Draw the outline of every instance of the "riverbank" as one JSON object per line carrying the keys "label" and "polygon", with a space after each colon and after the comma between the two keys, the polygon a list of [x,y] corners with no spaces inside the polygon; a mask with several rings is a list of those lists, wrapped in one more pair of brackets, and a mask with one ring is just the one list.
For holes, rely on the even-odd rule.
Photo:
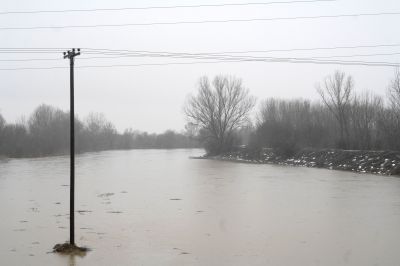
{"label": "riverbank", "polygon": [[272,149],[265,148],[259,151],[255,151],[247,149],[243,149],[238,151],[226,153],[222,155],[209,157],[203,157],[205,158],[229,161],[251,163],[270,163],[282,165],[301,166],[339,170],[386,175],[395,175],[400,176],[400,152],[388,151],[371,151],[349,150],[332,150],[334,149],[318,150],[304,149],[291,156],[286,156],[278,154]]}

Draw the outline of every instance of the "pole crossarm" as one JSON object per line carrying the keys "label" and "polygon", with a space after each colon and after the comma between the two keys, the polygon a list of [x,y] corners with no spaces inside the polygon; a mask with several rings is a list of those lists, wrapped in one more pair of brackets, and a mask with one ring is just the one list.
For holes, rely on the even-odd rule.
{"label": "pole crossarm", "polygon": [[69,58],[67,59],[72,59],[76,56],[77,56],[81,54],[80,52],[80,48],[76,49],[74,48],[70,50],[67,50],[69,51],[63,53],[64,57],[64,59]]}

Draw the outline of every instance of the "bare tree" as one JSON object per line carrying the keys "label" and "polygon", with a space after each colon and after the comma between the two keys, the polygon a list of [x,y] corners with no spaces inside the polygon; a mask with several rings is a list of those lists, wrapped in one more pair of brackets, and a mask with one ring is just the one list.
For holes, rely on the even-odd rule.
{"label": "bare tree", "polygon": [[388,88],[388,97],[392,107],[394,109],[398,112],[400,112],[400,70],[398,67],[395,71],[395,75],[393,79],[393,81],[392,79]]}
{"label": "bare tree", "polygon": [[211,85],[207,77],[200,78],[198,92],[196,96],[189,97],[184,108],[184,111],[188,118],[189,122],[197,125],[200,130],[200,134],[205,142],[206,151],[210,154],[219,154],[230,149],[233,144],[233,132],[248,122],[248,115],[255,104],[255,98],[249,95],[249,91],[243,87],[241,80],[233,77],[220,76],[216,76]]}
{"label": "bare tree", "polygon": [[197,125],[192,122],[189,122],[185,125],[184,129],[184,135],[188,137],[190,139],[195,139],[196,137],[197,132],[198,134],[198,129]]}
{"label": "bare tree", "polygon": [[29,132],[31,136],[32,140],[30,144],[33,152],[40,155],[60,153],[66,151],[68,146],[68,115],[59,109],[49,105],[42,104],[36,108],[29,118],[28,123]]}
{"label": "bare tree", "polygon": [[0,113],[0,132],[5,126],[6,122],[2,115]]}
{"label": "bare tree", "polygon": [[86,135],[82,141],[86,145],[91,149],[96,150],[105,150],[114,147],[115,143],[115,139],[117,132],[114,125],[106,119],[103,113],[90,113],[85,120],[85,127]]}
{"label": "bare tree", "polygon": [[369,91],[365,91],[360,95],[356,95],[353,100],[351,107],[351,119],[353,138],[352,142],[355,148],[367,150],[371,149],[377,141],[379,133],[377,129],[378,123],[379,118],[383,110],[383,102],[381,96],[375,95]]}
{"label": "bare tree", "polygon": [[399,138],[400,132],[400,70],[398,67],[395,71],[395,76],[391,81],[388,88],[388,97],[390,105],[387,110],[386,109],[382,118],[381,125],[383,128],[383,133],[385,136],[385,140],[390,148],[391,149],[395,149],[400,150],[400,142]]}
{"label": "bare tree", "polygon": [[347,148],[349,139],[348,121],[349,117],[349,107],[351,103],[352,92],[354,84],[351,76],[346,76],[344,72],[339,71],[335,71],[335,73],[331,76],[326,77],[323,84],[318,86],[317,90],[321,97],[323,102],[333,114],[338,122],[340,134],[340,141],[338,146],[341,148]]}
{"label": "bare tree", "polygon": [[309,100],[297,99],[290,100],[284,99],[278,99],[270,98],[262,102],[258,118],[257,131],[257,140],[261,146],[273,148],[277,152],[287,156],[292,155],[296,152],[298,148],[311,147],[319,147],[330,144],[325,141],[331,136],[327,133],[332,120],[331,115],[325,106],[318,104],[312,104]]}

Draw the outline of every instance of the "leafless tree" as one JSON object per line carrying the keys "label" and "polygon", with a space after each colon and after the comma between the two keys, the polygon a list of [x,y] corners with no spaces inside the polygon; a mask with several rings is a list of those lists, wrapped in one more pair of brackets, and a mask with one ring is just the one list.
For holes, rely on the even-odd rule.
{"label": "leafless tree", "polygon": [[200,78],[198,91],[197,95],[189,97],[184,107],[184,111],[190,122],[198,126],[205,142],[207,152],[210,154],[218,154],[228,150],[232,147],[233,137],[234,131],[244,125],[249,121],[248,116],[255,104],[255,98],[249,95],[249,91],[243,87],[241,80],[233,77],[220,76],[216,76],[211,85],[207,77]]}
{"label": "leafless tree", "polygon": [[184,130],[184,135],[191,139],[195,139],[198,132],[198,128],[197,125],[192,122],[189,122],[185,125]]}
{"label": "leafless tree", "polygon": [[3,129],[6,123],[6,122],[2,115],[0,113],[0,131]]}
{"label": "leafless tree", "polygon": [[395,75],[393,79],[393,81],[392,79],[388,88],[388,97],[392,107],[393,108],[398,112],[400,112],[400,70],[398,67],[395,71]]}
{"label": "leafless tree", "polygon": [[353,100],[351,107],[351,117],[352,131],[353,135],[352,138],[353,148],[368,150],[372,148],[373,144],[377,142],[379,132],[377,129],[378,124],[378,120],[383,110],[383,101],[381,97],[373,94],[369,91],[365,91],[360,96],[356,95]]}
{"label": "leafless tree", "polygon": [[258,118],[257,131],[257,142],[264,147],[274,148],[278,152],[284,155],[292,155],[298,148],[309,147],[325,147],[330,144],[326,141],[330,139],[329,131],[329,127],[332,123],[331,115],[325,106],[302,99],[295,99],[291,100],[270,98],[262,102]]}
{"label": "leafless tree", "polygon": [[34,153],[42,155],[58,153],[66,151],[68,146],[68,117],[66,113],[59,109],[49,105],[41,104],[43,105],[38,106],[30,116],[28,122],[28,127],[31,138],[30,147]]}
{"label": "leafless tree", "polygon": [[349,139],[348,121],[349,117],[349,107],[351,103],[352,93],[354,84],[351,76],[346,76],[344,72],[339,71],[335,71],[335,73],[331,76],[326,77],[323,83],[318,86],[317,90],[321,97],[323,102],[333,114],[338,122],[340,134],[340,142],[338,146],[341,148],[347,148]]}
{"label": "leafless tree", "polygon": [[85,135],[83,138],[82,142],[86,145],[93,150],[105,150],[109,147],[114,147],[115,143],[115,139],[117,134],[117,131],[112,123],[107,120],[103,113],[90,113],[84,121]]}
{"label": "leafless tree", "polygon": [[390,105],[384,114],[381,124],[383,128],[383,132],[385,135],[385,139],[391,149],[395,149],[400,150],[400,142],[399,138],[400,134],[400,68],[396,68],[394,78],[390,82],[388,89],[388,97]]}

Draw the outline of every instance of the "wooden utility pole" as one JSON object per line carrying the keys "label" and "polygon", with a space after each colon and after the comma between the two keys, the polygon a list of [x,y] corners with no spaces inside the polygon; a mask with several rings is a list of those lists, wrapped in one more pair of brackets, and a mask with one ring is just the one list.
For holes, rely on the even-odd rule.
{"label": "wooden utility pole", "polygon": [[64,59],[68,58],[70,62],[70,245],[75,246],[75,222],[74,209],[75,175],[75,145],[74,114],[74,58],[80,54],[80,49],[72,49],[64,53]]}

